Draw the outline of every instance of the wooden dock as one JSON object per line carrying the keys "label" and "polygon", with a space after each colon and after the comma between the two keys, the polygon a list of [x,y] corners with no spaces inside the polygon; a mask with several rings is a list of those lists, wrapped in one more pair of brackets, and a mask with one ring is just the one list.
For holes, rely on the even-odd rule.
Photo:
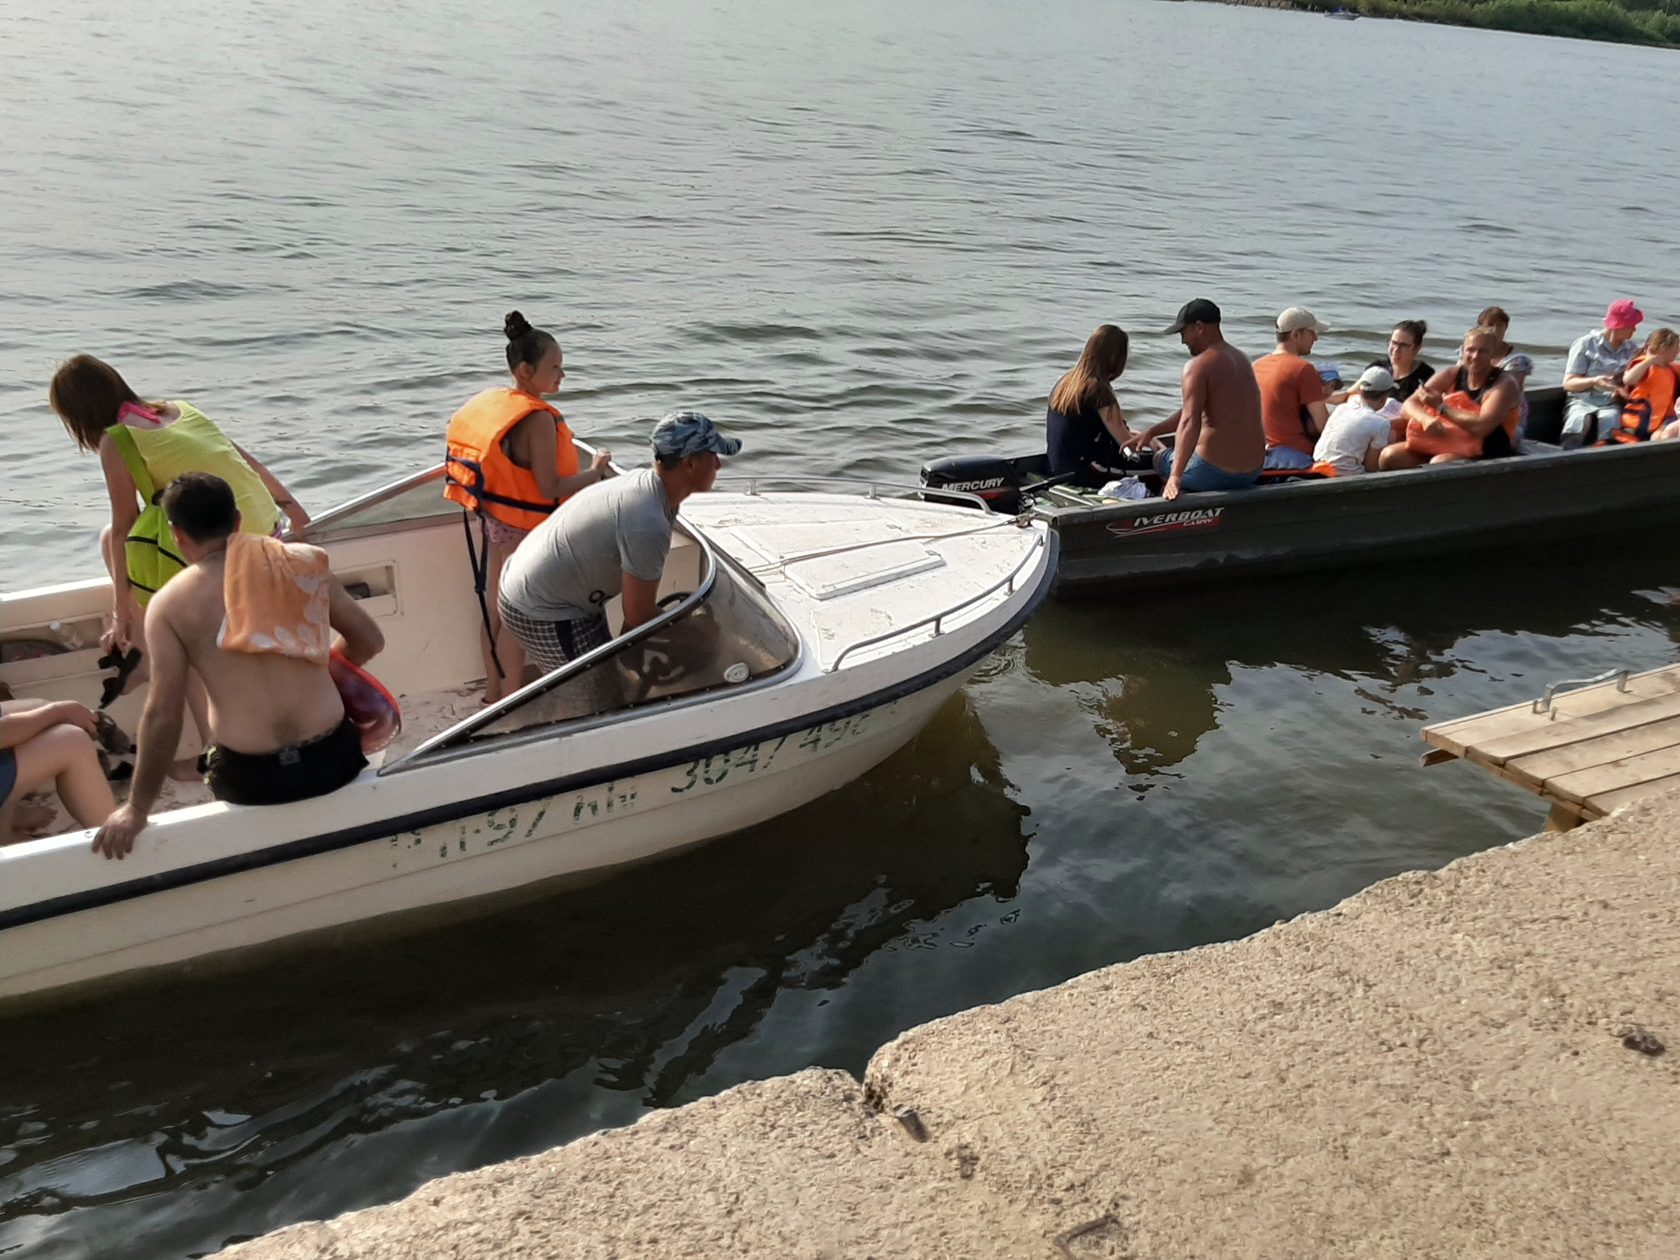
{"label": "wooden dock", "polygon": [[1433,747],[1422,759],[1427,766],[1461,757],[1551,802],[1548,829],[1562,830],[1605,815],[1621,805],[1680,783],[1680,664],[1634,675],[1624,672],[1584,681],[1576,691],[1553,687],[1541,699],[1425,727],[1421,735]]}

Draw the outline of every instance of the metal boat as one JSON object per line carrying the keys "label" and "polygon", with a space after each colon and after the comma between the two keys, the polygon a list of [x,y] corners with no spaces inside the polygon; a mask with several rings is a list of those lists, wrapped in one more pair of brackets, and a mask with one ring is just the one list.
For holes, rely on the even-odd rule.
{"label": "metal boat", "polygon": [[1467,553],[1602,533],[1638,531],[1680,518],[1680,441],[1563,451],[1554,444],[1562,426],[1563,390],[1550,388],[1528,391],[1529,416],[1520,456],[1340,478],[1287,477],[1251,490],[1108,502],[1089,491],[1052,483],[1045,455],[949,458],[924,464],[920,480],[930,499],[954,490],[981,497],[995,513],[1026,512],[1050,526],[1062,540],[1056,594],[1071,595],[1152,584],[1360,564],[1445,552]]}
{"label": "metal boat", "polygon": [[[1057,537],[1043,524],[873,493],[761,490],[699,494],[684,503],[661,587],[661,616],[484,709],[476,707],[479,619],[458,509],[442,500],[440,467],[389,486],[317,518],[309,538],[328,550],[335,572],[383,628],[387,649],[370,664],[407,710],[406,740],[338,793],[281,807],[238,807],[206,799],[155,815],[126,860],[101,859],[84,830],[0,847],[0,1004],[230,950],[651,859],[766,820],[846,784],[902,746],[1047,594],[1056,565]],[[94,702],[100,691],[97,638],[111,598],[106,580],[38,588],[0,596],[0,675],[18,694]],[[141,704],[139,692],[119,700],[113,711],[132,730]]]}

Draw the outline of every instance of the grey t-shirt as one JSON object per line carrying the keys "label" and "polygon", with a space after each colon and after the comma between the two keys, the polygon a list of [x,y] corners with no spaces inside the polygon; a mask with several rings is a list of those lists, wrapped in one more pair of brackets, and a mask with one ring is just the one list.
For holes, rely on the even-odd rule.
{"label": "grey t-shirt", "polygon": [[651,581],[660,578],[669,549],[675,512],[655,471],[649,467],[585,487],[567,500],[521,542],[505,566],[501,580],[501,596],[517,611],[537,621],[563,621],[601,614],[604,602],[621,593],[623,573]]}

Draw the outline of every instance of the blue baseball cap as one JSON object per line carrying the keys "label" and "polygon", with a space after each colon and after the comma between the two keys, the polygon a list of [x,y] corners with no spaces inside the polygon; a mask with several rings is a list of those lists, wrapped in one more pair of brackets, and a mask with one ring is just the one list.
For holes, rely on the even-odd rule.
{"label": "blue baseball cap", "polygon": [[722,456],[734,456],[742,449],[741,440],[725,437],[708,417],[698,411],[680,411],[667,414],[655,426],[651,439],[656,454],[668,458],[682,458],[710,451]]}

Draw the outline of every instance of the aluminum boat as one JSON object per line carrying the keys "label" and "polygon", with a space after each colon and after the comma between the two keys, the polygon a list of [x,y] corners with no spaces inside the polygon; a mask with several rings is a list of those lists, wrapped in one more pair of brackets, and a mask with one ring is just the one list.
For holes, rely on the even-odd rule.
{"label": "aluminum boat", "polygon": [[[1644,538],[1643,530],[1680,519],[1680,441],[1563,451],[1554,444],[1562,426],[1563,390],[1552,388],[1528,391],[1529,418],[1520,456],[1338,478],[1284,479],[1246,491],[1187,494],[1170,502],[1155,496],[1107,503],[1093,492],[1053,483],[1044,454],[1015,457],[962,456],[930,462],[921,469],[924,495],[941,499],[943,490],[981,497],[995,513],[1029,513],[1055,530],[1062,543],[1056,594],[1077,595],[1149,585],[1388,561],[1433,553],[1490,554],[1519,545],[1611,533]],[[1158,494],[1159,479],[1146,480]]]}

